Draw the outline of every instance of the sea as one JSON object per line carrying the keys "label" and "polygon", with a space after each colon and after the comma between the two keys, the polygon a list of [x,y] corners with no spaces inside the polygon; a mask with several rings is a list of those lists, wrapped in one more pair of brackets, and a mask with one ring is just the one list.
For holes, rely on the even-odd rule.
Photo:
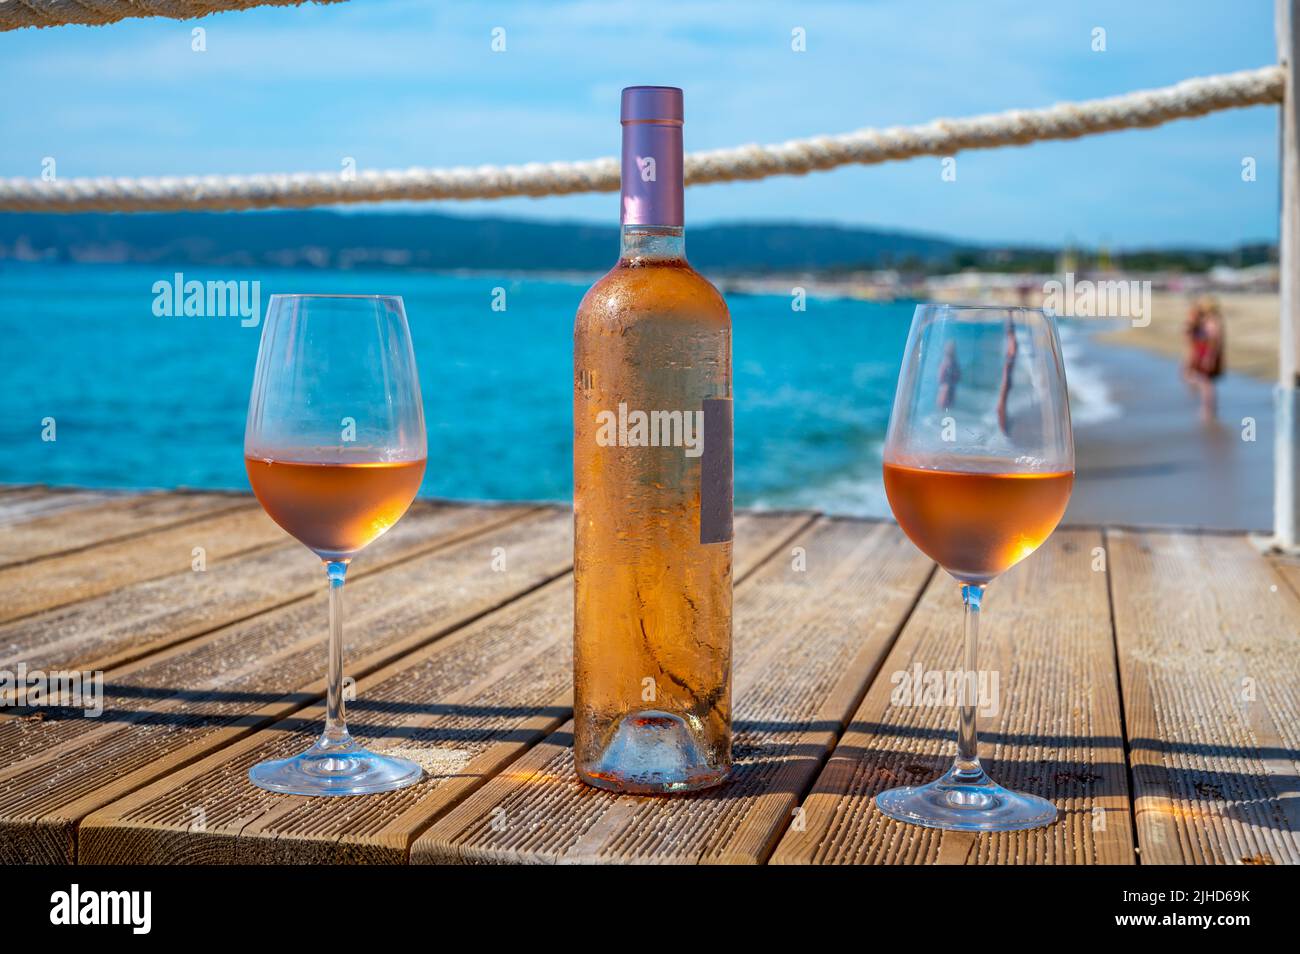
{"label": "sea", "polygon": [[[421,496],[460,500],[568,501],[571,497],[572,335],[574,313],[590,280],[354,270],[241,269],[109,264],[20,263],[0,261],[0,339],[3,343],[6,401],[0,420],[0,482],[139,489],[248,489],[241,452],[246,411],[265,307],[273,293],[396,294],[405,300],[420,374],[429,438],[429,462]],[[881,479],[881,451],[914,302],[880,303],[810,296],[803,311],[792,308],[792,296],[727,294],[734,325],[735,487],[737,507],[806,508],[860,516],[888,515]],[[1062,331],[1075,425],[1101,422],[1119,414],[1100,369],[1087,363],[1082,329],[1066,324]],[[252,316],[177,316],[163,299],[178,282],[244,281]]]}

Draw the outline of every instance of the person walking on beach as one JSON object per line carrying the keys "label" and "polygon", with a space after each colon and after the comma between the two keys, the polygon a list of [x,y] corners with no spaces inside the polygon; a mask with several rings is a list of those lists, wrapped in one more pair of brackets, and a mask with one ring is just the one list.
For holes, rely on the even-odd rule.
{"label": "person walking on beach", "polygon": [[1183,371],[1184,377],[1200,398],[1202,420],[1211,421],[1217,417],[1216,379],[1224,372],[1225,325],[1217,302],[1212,296],[1204,296],[1192,306],[1185,329],[1188,349]]}
{"label": "person walking on beach", "polygon": [[1012,383],[1012,377],[1018,350],[1018,346],[1013,322],[1009,319],[1005,323],[1006,339],[1002,380],[1000,387],[997,409],[998,423],[1003,434],[1009,434],[1009,423],[1007,406]]}
{"label": "person walking on beach", "polygon": [[955,342],[950,340],[945,345],[944,354],[939,371],[939,387],[937,397],[938,410],[948,410],[955,400],[955,393],[961,374],[955,351]]}
{"label": "person walking on beach", "polygon": [[1198,390],[1197,385],[1198,372],[1197,367],[1198,356],[1204,336],[1205,317],[1202,307],[1202,299],[1194,300],[1189,309],[1183,332],[1186,344],[1185,358],[1182,367],[1182,375],[1184,380],[1193,391]]}

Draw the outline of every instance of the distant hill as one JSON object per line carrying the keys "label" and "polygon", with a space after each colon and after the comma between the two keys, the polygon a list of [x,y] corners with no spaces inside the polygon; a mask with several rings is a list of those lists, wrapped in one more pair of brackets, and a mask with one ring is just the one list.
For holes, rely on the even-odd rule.
{"label": "distant hill", "polygon": [[[69,215],[26,213],[0,214],[0,259],[253,266],[518,271],[597,271],[611,266],[618,249],[618,228],[490,217],[464,217],[433,213],[337,213],[326,210],[240,213],[111,214],[95,213]],[[690,228],[687,248],[693,265],[710,272],[837,270],[907,264],[933,269],[971,246],[917,234],[825,225],[758,223]]]}
{"label": "distant hill", "polygon": [[[431,213],[280,211],[232,213],[68,214],[0,213],[0,263],[10,260],[261,267],[374,268],[507,272],[530,271],[602,271],[612,264],[618,248],[618,227]],[[713,275],[804,272],[832,273],[892,267],[908,273],[941,273],[964,270],[1043,273],[1056,271],[1058,250],[1049,246],[1013,247],[965,243],[914,233],[820,224],[754,222],[688,228],[688,255],[695,266]],[[1114,262],[1130,269],[1202,272],[1217,264],[1242,266],[1277,260],[1274,243],[1251,243],[1232,249],[1197,248],[1130,250],[1112,255]],[[1073,254],[1082,269],[1099,263],[1098,253],[1077,251]]]}

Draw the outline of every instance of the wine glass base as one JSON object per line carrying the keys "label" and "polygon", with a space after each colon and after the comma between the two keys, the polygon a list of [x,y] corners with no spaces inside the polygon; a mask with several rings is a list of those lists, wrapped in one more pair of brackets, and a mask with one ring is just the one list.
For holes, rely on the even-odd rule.
{"label": "wine glass base", "polygon": [[409,760],[381,755],[364,749],[349,738],[342,744],[324,745],[319,740],[311,749],[291,758],[261,762],[250,768],[248,775],[254,785],[273,792],[311,796],[330,795],[361,795],[390,791],[407,787],[421,780],[422,768]]}
{"label": "wine glass base", "polygon": [[958,831],[992,832],[1021,830],[1046,826],[1056,821],[1058,812],[1053,804],[1035,795],[1013,792],[1000,786],[981,771],[974,775],[959,773],[955,767],[940,778],[923,786],[904,787],[888,790],[876,796],[876,805],[883,814],[896,820],[929,828]]}

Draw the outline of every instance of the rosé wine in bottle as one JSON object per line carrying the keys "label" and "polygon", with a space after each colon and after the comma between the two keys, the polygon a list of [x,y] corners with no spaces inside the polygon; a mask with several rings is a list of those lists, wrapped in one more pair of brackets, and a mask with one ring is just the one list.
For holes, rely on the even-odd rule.
{"label": "ros\u00e9 wine in bottle", "polygon": [[619,263],[587,292],[576,316],[574,340],[575,674],[575,767],[582,782],[619,792],[662,793],[704,788],[721,782],[729,771],[732,613],[732,407],[731,324],[726,304],[717,290],[687,264],[683,245],[682,92],[670,87],[631,87],[622,96],[622,236]]}

